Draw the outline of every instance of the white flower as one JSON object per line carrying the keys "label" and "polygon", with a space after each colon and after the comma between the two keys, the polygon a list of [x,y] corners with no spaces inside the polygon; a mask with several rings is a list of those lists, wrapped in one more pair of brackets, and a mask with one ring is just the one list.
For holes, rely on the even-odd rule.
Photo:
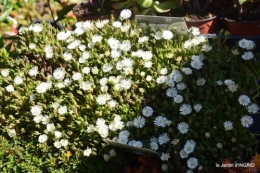
{"label": "white flower", "polygon": [[236,84],[230,84],[232,85],[228,85],[229,92],[230,90],[232,93],[236,91],[237,91],[238,85]]}
{"label": "white flower", "polygon": [[198,165],[198,160],[196,158],[192,157],[193,158],[189,158],[187,161],[187,166],[191,169],[193,169],[197,167]]}
{"label": "white flower", "polygon": [[57,142],[54,142],[54,146],[59,149],[59,147],[60,149],[62,145],[61,144],[59,141],[55,141]]}
{"label": "white flower", "polygon": [[234,55],[239,55],[239,53],[238,49],[233,49],[231,50],[233,54]]}
{"label": "white flower", "polygon": [[68,144],[68,140],[66,139],[61,139],[60,142],[63,147],[67,146]]}
{"label": "white flower", "polygon": [[146,68],[151,68],[153,63],[150,61],[145,61],[144,66]]}
{"label": "white flower", "polygon": [[18,85],[23,83],[23,78],[20,76],[16,76],[14,79],[14,83]]}
{"label": "white flower", "polygon": [[253,49],[255,47],[255,43],[251,40],[248,40],[248,45],[246,49],[249,50]]}
{"label": "white flower", "polygon": [[50,131],[54,131],[55,129],[55,127],[53,123],[49,124],[47,124],[46,127],[47,130]]}
{"label": "white flower", "polygon": [[180,157],[183,158],[187,158],[188,156],[188,154],[183,148],[180,152]]}
{"label": "white flower", "polygon": [[54,79],[59,80],[59,79],[63,80],[65,76],[66,72],[64,68],[60,67],[61,68],[56,68],[53,73],[53,75]]}
{"label": "white flower", "polygon": [[168,161],[169,157],[170,159],[170,154],[168,153],[162,153],[161,158],[162,161]]}
{"label": "white flower", "polygon": [[71,60],[72,58],[72,54],[69,52],[67,51],[63,53],[64,60],[67,61]]}
{"label": "white flower", "polygon": [[200,60],[192,60],[191,63],[191,67],[192,67],[196,69],[201,69],[203,65],[203,62]]}
{"label": "white flower", "polygon": [[222,143],[218,143],[216,144],[217,148],[222,148]]}
{"label": "white flower", "polygon": [[108,154],[104,154],[103,157],[105,161],[109,161],[110,160],[110,156]]}
{"label": "white flower", "polygon": [[224,81],[225,85],[229,86],[230,85],[235,84],[235,82],[230,79],[227,79]]}
{"label": "white flower", "polygon": [[33,120],[34,120],[35,123],[40,123],[42,120],[43,116],[41,115],[36,115]]}
{"label": "white flower", "polygon": [[195,27],[191,27],[190,29],[189,27],[189,32],[190,32],[195,36],[200,35],[200,31],[199,28]]}
{"label": "white flower", "polygon": [[168,121],[165,117],[161,116],[157,116],[154,120],[154,124],[159,127],[165,127],[166,126],[166,122]]}
{"label": "white flower", "polygon": [[46,54],[46,59],[49,59],[53,57],[53,50],[51,46],[50,45],[46,45],[44,49]]}
{"label": "white flower", "polygon": [[119,50],[111,50],[111,54],[110,52],[112,58],[119,58],[121,55],[121,51]]}
{"label": "white flower", "polygon": [[80,83],[80,88],[84,90],[90,90],[92,87],[92,83],[88,81],[82,81],[84,82]]}
{"label": "white flower", "polygon": [[156,80],[157,83],[160,84],[166,83],[167,79],[167,76],[159,76]]}
{"label": "white flower", "polygon": [[180,90],[184,90],[186,88],[186,84],[181,82],[182,83],[178,83],[177,85],[177,89]]}
{"label": "white flower", "polygon": [[65,40],[72,34],[69,32],[59,32],[57,35],[57,39],[60,40]]}
{"label": "white flower", "polygon": [[251,52],[245,52],[241,57],[243,58],[241,59],[248,60],[255,58],[254,57],[253,53]]}
{"label": "white flower", "polygon": [[252,125],[253,123],[253,118],[250,116],[246,115],[241,118],[241,122],[244,127],[248,127]]}
{"label": "white flower", "polygon": [[166,90],[166,95],[169,97],[175,97],[178,93],[177,89],[173,87],[169,88]]}
{"label": "white flower", "polygon": [[67,78],[64,80],[64,85],[66,86],[70,86],[72,82],[72,80]]}
{"label": "white flower", "polygon": [[95,43],[103,41],[102,40],[102,36],[100,35],[93,35],[92,38],[92,42]]}
{"label": "white flower", "polygon": [[29,46],[30,49],[35,49],[36,48],[36,44],[34,43],[30,43]]}
{"label": "white flower", "polygon": [[104,72],[108,72],[112,70],[113,68],[113,66],[109,63],[105,63],[107,64],[104,64],[102,69]]}
{"label": "white flower", "polygon": [[231,130],[233,127],[233,123],[230,121],[225,121],[223,125],[224,125],[225,130]]}
{"label": "white flower", "polygon": [[96,100],[99,105],[105,105],[107,101],[107,96],[105,94],[101,94],[97,96]]}
{"label": "white flower", "polygon": [[170,139],[167,133],[165,133],[161,135],[158,137],[158,143],[161,145],[169,142],[170,140]]}
{"label": "white flower", "polygon": [[14,89],[13,85],[9,85],[5,87],[8,93],[9,92],[13,92],[14,90]]}
{"label": "white flower", "polygon": [[90,68],[88,67],[84,67],[82,70],[83,73],[85,74],[89,74],[90,70]]}
{"label": "white flower", "polygon": [[259,111],[259,107],[255,104],[250,104],[252,105],[247,106],[247,109],[249,113],[257,113]]}
{"label": "white flower", "polygon": [[84,150],[83,155],[89,157],[91,155],[92,151],[91,147],[90,149],[88,146],[86,150]]}
{"label": "white flower", "polygon": [[131,79],[123,79],[120,84],[121,86],[122,87],[127,90],[131,88],[132,83]]}
{"label": "white flower", "polygon": [[167,68],[163,68],[160,70],[160,74],[165,75],[169,72],[168,71]]}
{"label": "white flower", "polygon": [[54,131],[54,134],[56,138],[61,138],[62,137],[62,133],[59,131]]}
{"label": "white flower", "polygon": [[241,95],[238,100],[240,104],[244,106],[248,106],[250,103],[251,102],[249,97],[245,95]]}
{"label": "white flower", "polygon": [[37,24],[33,24],[33,30],[32,28],[33,32],[36,32],[37,33],[42,31],[43,29],[43,27],[41,23],[35,23]]}
{"label": "white flower", "polygon": [[206,80],[203,78],[201,78],[197,80],[197,85],[199,86],[203,86],[205,84]]}
{"label": "white flower", "polygon": [[93,67],[91,70],[91,71],[94,75],[98,74],[99,70],[97,67]]}
{"label": "white flower", "polygon": [[72,79],[76,81],[81,79],[82,78],[82,74],[78,72],[74,74],[73,73]]}
{"label": "white flower", "polygon": [[149,39],[149,37],[147,36],[142,36],[144,37],[139,37],[138,42],[139,43],[143,43],[148,41]]}
{"label": "white flower", "polygon": [[62,115],[67,113],[67,106],[61,106],[58,108],[58,112],[61,116]]}
{"label": "white flower", "polygon": [[50,122],[50,118],[47,114],[46,116],[43,116],[42,120],[42,124],[46,124],[45,125],[49,123]]}
{"label": "white flower", "polygon": [[183,122],[182,122],[178,124],[178,129],[180,132],[180,133],[184,134],[188,132],[189,125],[187,123]]}
{"label": "white flower", "polygon": [[158,143],[156,142],[151,142],[150,145],[151,149],[156,151],[158,148]]}
{"label": "white flower", "polygon": [[9,137],[11,137],[16,136],[16,132],[15,129],[10,129],[9,131],[8,129],[8,133]]}
{"label": "white flower", "polygon": [[46,142],[48,138],[48,136],[44,134],[42,135],[40,135],[38,139],[39,142],[42,143]]}
{"label": "white flower", "polygon": [[184,149],[186,152],[188,154],[194,151],[195,145],[189,142],[188,142],[184,145]]}
{"label": "white flower", "polygon": [[112,26],[116,28],[120,28],[122,25],[122,23],[118,21],[114,21],[116,22],[113,22]]}
{"label": "white flower", "polygon": [[107,105],[108,103],[109,107],[114,108],[112,107],[116,107],[117,103],[118,102],[114,100],[109,100],[111,101],[108,101]]}
{"label": "white flower", "polygon": [[38,84],[36,88],[36,91],[39,93],[45,93],[49,88],[50,90],[51,85],[49,84],[51,83],[43,82],[39,84]]}
{"label": "white flower", "polygon": [[219,81],[216,81],[217,85],[223,85],[223,82],[221,80],[217,80]]}
{"label": "white flower", "polygon": [[188,104],[182,104],[180,108],[180,114],[183,115],[187,115],[191,113],[192,111],[192,109],[190,105]]}
{"label": "white flower", "polygon": [[60,82],[58,82],[57,84],[56,82],[56,87],[59,88],[64,88],[65,87],[64,83]]}
{"label": "white flower", "polygon": [[173,97],[175,98],[173,99],[175,103],[181,103],[183,100],[183,96],[181,95],[177,95]]}
{"label": "white flower", "polygon": [[202,46],[202,51],[206,52],[210,52],[208,51],[212,50],[212,46],[211,46],[207,44],[206,44]]}
{"label": "white flower", "polygon": [[158,40],[162,39],[163,38],[162,33],[161,31],[157,31],[155,34],[155,39]]}
{"label": "white flower", "polygon": [[146,117],[150,117],[153,113],[153,109],[151,107],[147,106],[142,109],[142,114]]}
{"label": "white flower", "polygon": [[121,11],[120,16],[122,19],[129,19],[131,17],[132,13],[129,9],[125,9]]}
{"label": "white flower", "polygon": [[110,149],[110,155],[111,157],[115,157],[116,156],[116,152],[113,148],[111,151]]}
{"label": "white flower", "polygon": [[192,70],[189,68],[182,68],[182,70],[185,74],[190,75],[188,74],[192,74]]}
{"label": "white flower", "polygon": [[134,118],[133,123],[134,126],[138,128],[142,128],[145,124],[145,118],[140,116],[136,116],[138,117]]}
{"label": "white flower", "polygon": [[167,40],[169,40],[173,38],[173,33],[172,32],[168,30],[164,30],[162,33],[162,37]]}
{"label": "white flower", "polygon": [[80,51],[85,51],[86,47],[87,46],[82,44],[80,45],[79,46]]}
{"label": "white flower", "polygon": [[195,104],[193,108],[194,108],[194,109],[197,113],[202,109],[202,105],[200,104]]}
{"label": "white flower", "polygon": [[67,48],[72,50],[79,46],[80,44],[81,46],[81,44],[80,40],[74,40],[74,41],[70,43],[67,47]]}
{"label": "white flower", "polygon": [[189,170],[186,171],[186,173],[193,173],[193,171],[189,169]]}
{"label": "white flower", "polygon": [[151,81],[152,80],[152,76],[148,75],[147,74],[146,81]]}
{"label": "white flower", "polygon": [[3,69],[1,72],[1,73],[3,77],[7,77],[9,74],[9,69]]}
{"label": "white flower", "polygon": [[38,105],[36,105],[32,107],[31,110],[32,115],[37,116],[37,115],[41,115],[42,109],[42,107]]}
{"label": "white flower", "polygon": [[248,40],[247,39],[243,39],[238,42],[239,47],[246,49],[247,49],[247,48],[249,44]]}
{"label": "white flower", "polygon": [[168,165],[166,164],[162,164],[161,169],[162,167],[163,172],[164,171],[168,170]]}

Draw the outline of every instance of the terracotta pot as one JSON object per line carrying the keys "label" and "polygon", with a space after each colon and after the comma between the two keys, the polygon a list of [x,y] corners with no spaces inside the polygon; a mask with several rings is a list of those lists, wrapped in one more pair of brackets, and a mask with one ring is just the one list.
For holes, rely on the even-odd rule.
{"label": "terracotta pot", "polygon": [[260,21],[244,22],[238,22],[225,18],[225,22],[227,29],[232,35],[249,36],[256,36],[260,35]]}
{"label": "terracotta pot", "polygon": [[214,17],[208,19],[193,21],[186,21],[186,24],[188,28],[192,27],[196,27],[199,28],[201,34],[209,34],[209,33],[211,34],[216,32],[218,28],[219,24],[219,22],[220,18],[218,16],[214,16]]}
{"label": "terracotta pot", "polygon": [[78,9],[80,5],[80,4],[76,5],[72,10],[73,13],[76,17],[77,21],[85,21],[89,20],[91,21],[96,20],[100,20],[111,19],[111,17],[112,15],[115,19],[116,20],[118,19],[120,12],[118,11],[112,11],[112,12],[107,14],[93,15],[80,14],[76,12],[76,9]]}

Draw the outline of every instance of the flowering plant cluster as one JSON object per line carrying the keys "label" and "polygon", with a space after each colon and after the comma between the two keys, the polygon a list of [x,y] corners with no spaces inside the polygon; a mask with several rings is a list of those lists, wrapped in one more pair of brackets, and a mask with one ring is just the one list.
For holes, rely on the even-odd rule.
{"label": "flowering plant cluster", "polygon": [[[257,113],[259,108],[255,99],[258,93],[257,81],[260,70],[253,52],[255,45],[252,41],[244,39],[239,41],[238,45],[231,49],[225,45],[222,39],[223,32],[211,42],[204,36],[200,35],[198,29],[193,28],[186,34],[179,34],[174,30],[156,30],[150,29],[142,30],[136,21],[130,21],[131,11],[123,10],[118,21],[111,20],[78,22],[74,31],[65,30],[60,32],[46,24],[34,24],[28,27],[23,27],[19,30],[20,38],[15,49],[20,57],[9,61],[1,71],[1,86],[0,90],[1,102],[0,120],[2,126],[1,131],[4,137],[13,140],[14,144],[22,148],[25,156],[29,152],[33,154],[30,164],[35,164],[35,169],[57,172],[74,170],[85,162],[90,164],[93,157],[102,156],[105,163],[116,162],[119,157],[115,149],[105,147],[104,139],[108,138],[123,144],[151,149],[159,153],[163,162],[162,171],[176,170],[181,166],[190,171],[202,170],[210,170],[215,167],[215,163],[220,162],[227,158],[233,161],[245,153],[252,153],[255,141],[253,136],[249,133],[248,128],[253,122],[252,114]],[[20,169],[26,169],[20,157],[18,161]],[[35,158],[39,159],[36,165]]]}

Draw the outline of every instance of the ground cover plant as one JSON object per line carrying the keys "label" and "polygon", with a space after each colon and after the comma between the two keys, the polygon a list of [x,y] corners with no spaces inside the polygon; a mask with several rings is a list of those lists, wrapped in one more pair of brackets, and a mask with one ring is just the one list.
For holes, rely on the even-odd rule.
{"label": "ground cover plant", "polygon": [[241,160],[243,156],[255,154],[255,144],[254,135],[248,131],[248,127],[254,123],[251,115],[259,111],[256,99],[259,94],[257,82],[259,76],[258,55],[254,53],[255,45],[252,41],[243,39],[231,48],[226,46],[223,38],[229,34],[221,30],[219,36],[209,41],[205,36],[199,35],[198,28],[191,28],[187,34],[178,34],[175,29],[171,30],[156,30],[151,28],[141,29],[136,20],[128,20],[131,16],[131,10],[123,10],[118,21],[113,20],[77,22],[74,31],[67,30],[59,31],[47,24],[33,24],[28,27],[21,27],[19,31],[19,39],[16,45],[17,57],[4,62],[1,71],[0,106],[1,139],[8,142],[0,143],[3,149],[1,167],[6,172],[119,172],[124,156],[117,152],[115,148],[108,147],[102,139],[111,139],[119,143],[151,149],[159,153],[163,162],[161,169],[166,172],[171,172],[177,170],[181,167],[187,171],[203,171],[207,172],[216,169],[215,164],[227,159],[232,162]]}

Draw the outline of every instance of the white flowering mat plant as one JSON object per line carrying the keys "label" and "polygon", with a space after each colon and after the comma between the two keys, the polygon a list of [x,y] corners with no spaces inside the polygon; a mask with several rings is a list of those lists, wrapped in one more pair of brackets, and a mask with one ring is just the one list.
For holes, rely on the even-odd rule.
{"label": "white flowering mat plant", "polygon": [[[14,157],[10,154],[5,155],[5,160],[12,160],[20,170],[42,172],[67,172],[72,171],[81,172],[93,170],[109,171],[106,166],[110,166],[109,172],[116,172],[111,165],[117,166],[122,158],[116,150],[105,146],[103,139],[110,139],[119,143],[153,150],[158,152],[163,162],[162,170],[168,172],[174,171],[182,167],[187,170],[194,171],[202,170],[206,172],[216,169],[215,164],[220,163],[225,159],[236,161],[246,154],[255,154],[254,147],[254,137],[247,129],[254,123],[251,115],[258,112],[259,108],[255,99],[258,95],[258,83],[260,68],[257,61],[258,55],[253,53],[255,46],[254,42],[244,39],[232,48],[225,46],[224,31],[210,42],[205,36],[198,35],[198,29],[192,28],[187,35],[179,34],[174,30],[155,30],[149,29],[144,32],[139,26],[137,22],[128,20],[131,15],[131,11],[125,9],[121,14],[121,18],[117,21],[111,20],[78,22],[74,31],[58,31],[47,24],[37,24],[20,28],[16,50],[19,56],[15,59],[10,59],[1,70],[1,86],[0,90],[1,104],[0,116],[2,137],[15,146],[20,148],[21,157]],[[92,161],[97,157],[103,157],[96,162]],[[5,170],[12,170],[7,165]]]}

